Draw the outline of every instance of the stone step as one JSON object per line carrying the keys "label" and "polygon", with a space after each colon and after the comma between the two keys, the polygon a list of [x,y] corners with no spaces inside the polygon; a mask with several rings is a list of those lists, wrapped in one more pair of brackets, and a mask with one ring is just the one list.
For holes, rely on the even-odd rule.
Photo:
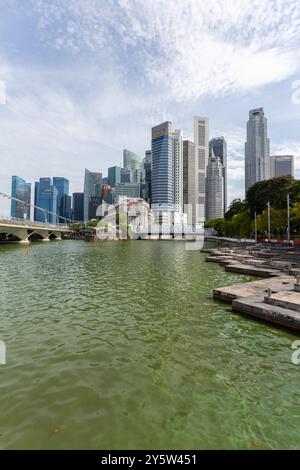
{"label": "stone step", "polygon": [[273,269],[258,267],[253,266],[244,264],[232,264],[225,266],[225,271],[234,272],[243,274],[247,274],[255,276],[268,277],[276,276],[280,275],[279,271],[275,269]]}
{"label": "stone step", "polygon": [[290,309],[279,306],[266,303],[260,299],[253,299],[253,297],[248,298],[238,298],[232,301],[232,310],[236,312],[243,313],[247,315],[255,317],[268,322],[278,324],[294,330],[300,331],[300,312]]}
{"label": "stone step", "polygon": [[300,312],[300,292],[292,291],[284,291],[280,292],[274,293],[269,296],[265,296],[264,300],[265,300],[266,303],[287,309],[293,310],[299,312]]}

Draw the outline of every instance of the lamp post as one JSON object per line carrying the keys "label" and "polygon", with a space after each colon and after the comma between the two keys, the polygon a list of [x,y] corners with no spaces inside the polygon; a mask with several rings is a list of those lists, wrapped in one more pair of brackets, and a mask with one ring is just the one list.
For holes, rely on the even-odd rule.
{"label": "lamp post", "polygon": [[255,243],[257,243],[257,213],[255,210]]}
{"label": "lamp post", "polygon": [[287,239],[289,245],[290,243],[290,196],[291,195],[287,194]]}
{"label": "lamp post", "polygon": [[270,208],[270,202],[267,203],[268,211],[268,239],[270,242],[271,238],[271,223]]}

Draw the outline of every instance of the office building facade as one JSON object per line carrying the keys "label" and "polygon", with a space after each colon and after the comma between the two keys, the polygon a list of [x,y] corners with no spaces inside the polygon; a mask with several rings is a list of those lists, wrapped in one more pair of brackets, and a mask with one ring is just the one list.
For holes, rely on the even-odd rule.
{"label": "office building facade", "polygon": [[173,148],[174,170],[174,210],[177,212],[183,212],[183,145],[182,130],[175,130],[172,135],[173,135]]}
{"label": "office building facade", "polygon": [[91,197],[98,197],[101,195],[102,179],[102,173],[92,172],[85,168],[84,187],[84,221],[89,220],[89,203]]}
{"label": "office building facade", "polygon": [[65,220],[71,218],[71,196],[69,196],[69,180],[63,177],[53,177],[53,184],[56,188],[58,192],[57,210],[58,216],[58,223],[65,223]]}
{"label": "office building facade", "polygon": [[195,146],[193,142],[188,140],[184,140],[183,143],[183,208],[188,217],[188,222],[191,226],[193,220],[192,215],[193,189],[195,177]]}
{"label": "office building facade", "polygon": [[220,158],[221,163],[223,167],[223,178],[224,194],[223,198],[224,202],[224,215],[227,209],[227,143],[224,137],[218,137],[216,138],[212,138],[209,142],[209,157],[213,154],[218,157]]}
{"label": "office building facade", "polygon": [[25,180],[17,176],[12,176],[12,180],[11,193],[12,198],[18,199],[18,201],[11,199],[11,217],[16,218],[30,220],[31,206],[30,208],[31,200],[31,183],[27,183]]}
{"label": "office building facade", "polygon": [[73,220],[75,221],[82,222],[84,219],[84,193],[82,192],[75,192],[77,193],[73,193]]}
{"label": "office building facade", "polygon": [[206,175],[206,220],[224,217],[224,185],[223,166],[219,157],[215,156],[212,150],[212,154],[209,158]]}
{"label": "office building facade", "polygon": [[116,166],[108,168],[108,184],[110,187],[114,187],[121,182],[121,169],[119,166]]}
{"label": "office building facade", "polygon": [[194,142],[195,148],[194,171],[194,178],[192,183],[191,181],[191,191],[190,191],[193,216],[193,225],[202,224],[205,219],[205,180],[209,154],[209,119],[205,117],[194,116]]}
{"label": "office building facade", "polygon": [[39,182],[35,182],[35,204],[34,219],[36,221],[47,223],[56,224],[58,221],[58,209],[57,205],[58,201],[58,191],[56,187],[52,184],[52,179],[47,177],[45,178],[40,178]]}
{"label": "office building facade", "polygon": [[294,156],[292,155],[274,155],[270,156],[270,176],[271,178],[275,177],[284,176],[290,176],[294,177]]}
{"label": "office building facade", "polygon": [[258,108],[249,111],[249,119],[247,123],[247,140],[245,144],[245,193],[255,182],[268,179],[270,176],[270,144],[267,131],[267,120],[265,116],[263,108]]}
{"label": "office building facade", "polygon": [[151,189],[152,193],[151,198],[152,205],[163,205],[166,210],[173,210],[174,204],[174,168],[173,145],[173,138],[172,123],[168,121],[152,128],[152,146],[151,151],[152,157],[151,180]]}

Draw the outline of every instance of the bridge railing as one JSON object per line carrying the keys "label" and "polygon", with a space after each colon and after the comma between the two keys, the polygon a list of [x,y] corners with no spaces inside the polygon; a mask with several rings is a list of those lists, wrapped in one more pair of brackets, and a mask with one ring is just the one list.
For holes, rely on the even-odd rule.
{"label": "bridge railing", "polygon": [[28,220],[30,219],[14,218],[10,218],[2,216],[0,216],[0,223],[6,223],[10,225],[25,226],[35,227],[37,228],[58,229],[65,230],[69,229],[69,226],[65,224],[53,224],[34,221]]}

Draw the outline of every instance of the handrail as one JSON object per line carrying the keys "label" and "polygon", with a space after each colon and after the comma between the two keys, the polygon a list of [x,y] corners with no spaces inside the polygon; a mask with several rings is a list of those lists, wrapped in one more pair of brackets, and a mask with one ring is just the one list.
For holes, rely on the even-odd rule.
{"label": "handrail", "polygon": [[5,223],[9,224],[10,225],[27,226],[39,228],[56,229],[65,229],[69,230],[69,226],[65,224],[52,224],[48,223],[48,224],[41,222],[33,221],[26,219],[15,218],[11,218],[5,217],[0,215],[0,224]]}

